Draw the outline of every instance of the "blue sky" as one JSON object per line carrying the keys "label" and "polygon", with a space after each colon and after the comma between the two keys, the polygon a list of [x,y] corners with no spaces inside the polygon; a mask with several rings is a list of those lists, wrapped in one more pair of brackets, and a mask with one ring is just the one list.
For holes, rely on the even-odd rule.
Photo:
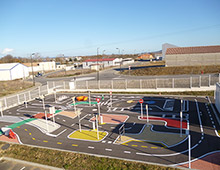
{"label": "blue sky", "polygon": [[9,53],[15,56],[27,57],[34,52],[38,52],[44,57],[48,56],[52,57],[61,54],[68,56],[96,54],[97,49],[99,46],[99,53],[102,53],[104,49],[106,54],[119,53],[115,48],[119,48],[121,53],[136,53],[146,51],[151,51],[160,50],[163,43],[170,43],[179,46],[220,45],[220,0],[129,0],[36,0],[0,0],[0,57]]}

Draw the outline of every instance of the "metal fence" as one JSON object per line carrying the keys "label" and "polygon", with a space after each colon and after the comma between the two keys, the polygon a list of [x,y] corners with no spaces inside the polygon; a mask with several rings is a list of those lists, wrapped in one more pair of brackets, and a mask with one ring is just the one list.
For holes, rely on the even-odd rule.
{"label": "metal fence", "polygon": [[[214,75],[204,75],[188,77],[180,78],[165,78],[145,79],[123,79],[107,80],[79,81],[75,81],[75,85],[74,89],[77,90],[104,89],[120,90],[121,89],[149,89],[170,88],[190,88],[199,87],[197,88],[204,87],[209,87],[214,85],[218,82],[220,82],[220,77],[219,73]],[[61,85],[57,84],[58,82],[54,82],[56,83],[52,86],[60,86],[60,88],[65,86],[65,89],[69,89],[69,82],[59,82]]]}

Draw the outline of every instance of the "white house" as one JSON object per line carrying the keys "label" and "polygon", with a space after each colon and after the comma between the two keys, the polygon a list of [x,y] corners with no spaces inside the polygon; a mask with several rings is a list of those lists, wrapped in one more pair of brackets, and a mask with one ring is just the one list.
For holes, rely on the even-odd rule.
{"label": "white house", "polygon": [[119,58],[105,58],[103,59],[89,59],[83,62],[83,68],[91,68],[91,66],[98,65],[101,67],[100,65],[102,65],[103,69],[105,67],[109,67],[113,66],[120,65],[120,62],[123,60]]}
{"label": "white house", "polygon": [[33,71],[35,72],[42,72],[47,71],[56,70],[56,65],[55,61],[50,61],[52,62],[36,62],[32,63],[32,65],[31,67],[31,63],[24,63],[24,65],[28,66],[29,72],[30,72],[32,71],[32,67],[33,65]]}
{"label": "white house", "polygon": [[28,67],[20,63],[6,63],[4,64],[0,64],[0,81],[14,80],[16,79],[25,78],[29,76],[29,72]]}

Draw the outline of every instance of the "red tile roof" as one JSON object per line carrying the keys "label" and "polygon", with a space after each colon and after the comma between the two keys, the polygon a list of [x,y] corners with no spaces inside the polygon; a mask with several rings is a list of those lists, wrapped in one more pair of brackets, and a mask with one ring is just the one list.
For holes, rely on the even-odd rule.
{"label": "red tile roof", "polygon": [[189,54],[204,53],[220,53],[220,45],[215,45],[217,46],[205,46],[189,47],[181,47],[171,48],[167,48],[166,55],[179,54]]}
{"label": "red tile roof", "polygon": [[102,59],[89,59],[84,62],[95,62],[100,61],[98,62],[103,61],[112,61],[116,59],[114,58],[106,58]]}

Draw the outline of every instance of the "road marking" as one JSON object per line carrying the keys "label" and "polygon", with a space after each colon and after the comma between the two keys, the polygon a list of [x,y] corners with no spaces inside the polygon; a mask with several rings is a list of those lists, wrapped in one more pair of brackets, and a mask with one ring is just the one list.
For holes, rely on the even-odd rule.
{"label": "road marking", "polygon": [[70,126],[74,126],[75,124],[74,123]]}
{"label": "road marking", "polygon": [[26,168],[24,167],[23,167],[19,170],[24,170]]}
{"label": "road marking", "polygon": [[123,108],[119,111],[124,111],[124,108]]}
{"label": "road marking", "polygon": [[164,114],[162,116],[164,119],[166,115]]}
{"label": "road marking", "polygon": [[213,128],[216,129],[216,127],[217,126],[213,125]]}
{"label": "road marking", "polygon": [[200,144],[202,142],[201,139],[198,143]]}
{"label": "road marking", "polygon": [[124,153],[130,154],[132,152],[128,151],[124,151]]}
{"label": "road marking", "polygon": [[117,108],[115,108],[111,111],[116,111]]}
{"label": "road marking", "polygon": [[123,145],[128,146],[128,144],[124,144],[126,143],[122,144]]}
{"label": "road marking", "polygon": [[88,124],[84,124],[86,126],[90,126]]}
{"label": "road marking", "polygon": [[210,117],[211,120],[214,120],[212,119],[214,118]]}
{"label": "road marking", "polygon": [[65,122],[67,120],[62,120]]}
{"label": "road marking", "polygon": [[19,128],[20,128],[20,126],[16,127]]}
{"label": "road marking", "polygon": [[28,131],[26,128],[25,131]]}
{"label": "road marking", "polygon": [[144,148],[148,148],[148,146],[140,146]]}
{"label": "road marking", "polygon": [[47,143],[49,141],[44,140],[43,142]]}
{"label": "road marking", "polygon": [[102,143],[106,143],[106,141],[102,141]]}
{"label": "road marking", "polygon": [[57,144],[63,144],[61,142],[57,142]]}
{"label": "road marking", "polygon": [[28,134],[31,135],[31,133]]}
{"label": "road marking", "polygon": [[214,124],[214,121],[212,121],[212,124]]}
{"label": "road marking", "polygon": [[201,120],[199,112],[199,108],[197,100],[195,98],[196,104],[196,106],[199,120],[201,132],[203,132],[203,129]]}
{"label": "road marking", "polygon": [[159,147],[150,147],[153,149],[157,149]]}
{"label": "road marking", "polygon": [[37,140],[34,138],[32,138],[32,140]]}
{"label": "road marking", "polygon": [[108,141],[109,144],[113,142],[112,141]]}
{"label": "road marking", "polygon": [[107,151],[112,151],[112,149],[104,149]]}
{"label": "road marking", "polygon": [[60,119],[58,116],[56,119]]}
{"label": "road marking", "polygon": [[111,129],[115,129],[115,127],[111,127]]}
{"label": "road marking", "polygon": [[79,145],[73,144],[71,145],[77,147]]}
{"label": "road marking", "polygon": [[136,145],[132,145],[130,146],[137,147],[137,145]]}
{"label": "road marking", "polygon": [[90,149],[94,149],[94,147],[90,146],[87,147]]}

